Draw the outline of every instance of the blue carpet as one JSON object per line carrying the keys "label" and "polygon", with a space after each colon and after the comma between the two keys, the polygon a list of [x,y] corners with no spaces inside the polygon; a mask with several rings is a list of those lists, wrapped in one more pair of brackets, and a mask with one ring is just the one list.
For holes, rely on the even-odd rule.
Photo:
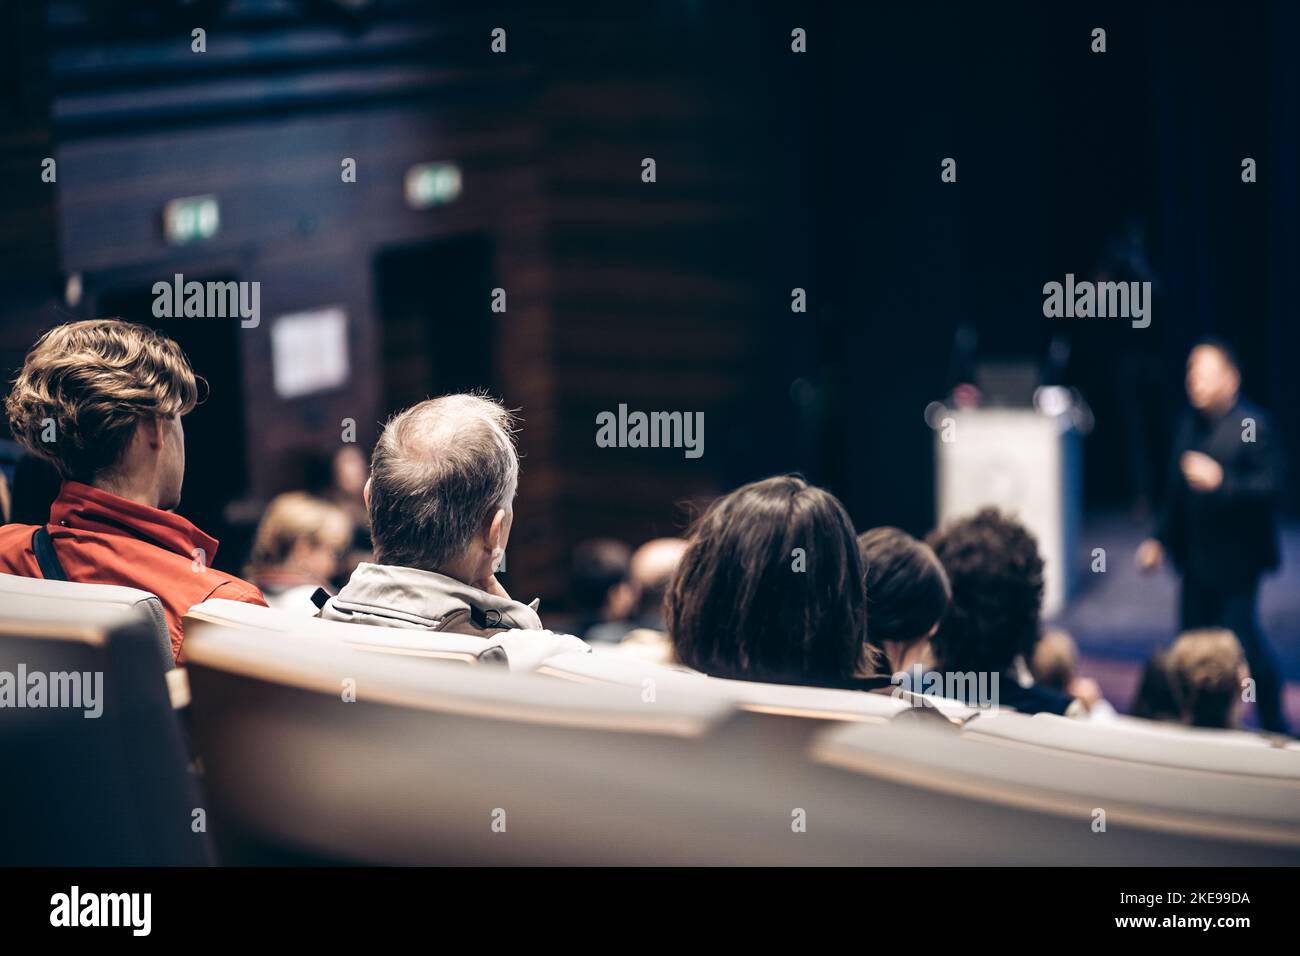
{"label": "blue carpet", "polygon": [[[1147,534],[1151,525],[1120,516],[1096,516],[1086,521],[1079,541],[1081,574],[1069,604],[1057,622],[1070,631],[1084,654],[1142,661],[1156,648],[1168,644],[1177,634],[1178,579],[1168,567],[1150,575],[1139,572],[1133,560],[1137,546]],[[1282,532],[1283,563],[1280,570],[1263,581],[1260,597],[1260,622],[1289,680],[1300,680],[1300,525],[1288,525]],[[1092,549],[1106,548],[1107,572],[1090,573]]]}

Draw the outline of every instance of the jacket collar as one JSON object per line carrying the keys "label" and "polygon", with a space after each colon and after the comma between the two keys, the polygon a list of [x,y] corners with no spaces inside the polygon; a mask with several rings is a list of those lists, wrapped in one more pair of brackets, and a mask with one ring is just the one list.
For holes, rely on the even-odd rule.
{"label": "jacket collar", "polygon": [[468,611],[472,618],[482,619],[488,628],[542,629],[541,621],[536,612],[536,601],[531,605],[493,595],[436,572],[399,566],[362,562],[352,573],[347,583],[329,603],[338,610],[373,614],[402,620],[414,625],[433,628],[451,613]]}
{"label": "jacket collar", "polygon": [[210,566],[218,547],[218,541],[200,530],[186,519],[174,513],[147,506],[76,481],[65,481],[51,509],[51,525],[78,530],[139,538],[166,550],[188,557],[192,556],[197,548],[202,550],[204,562]]}

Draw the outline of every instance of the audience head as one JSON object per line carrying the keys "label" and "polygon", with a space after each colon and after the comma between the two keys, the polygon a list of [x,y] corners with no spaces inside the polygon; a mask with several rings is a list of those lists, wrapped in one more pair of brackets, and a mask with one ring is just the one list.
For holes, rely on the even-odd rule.
{"label": "audience head", "polygon": [[1242,682],[1246,676],[1243,652],[1233,632],[1222,629],[1200,629],[1183,633],[1174,643],[1168,652],[1166,663],[1174,698],[1178,705],[1181,721],[1194,726],[1210,728],[1227,728],[1235,726],[1242,695]]}
{"label": "audience head", "polygon": [[1238,361],[1232,348],[1224,341],[1213,338],[1206,338],[1197,343],[1190,352],[1186,372],[1186,388],[1190,404],[1199,411],[1209,414],[1219,414],[1228,411],[1236,401],[1240,390],[1241,379]]}
{"label": "audience head", "polygon": [[1176,721],[1181,719],[1180,710],[1171,681],[1167,665],[1167,654],[1163,651],[1157,651],[1146,661],[1130,710],[1132,716],[1153,720]]}
{"label": "audience head", "polygon": [[373,452],[370,478],[364,487],[377,562],[439,572],[476,587],[484,586],[504,554],[512,524],[519,465],[513,437],[514,417],[498,402],[476,394],[457,394],[424,401],[396,415],[387,422]]}
{"label": "audience head", "polygon": [[152,329],[115,319],[81,321],[58,326],[45,333],[32,348],[4,404],[14,437],[30,452],[53,463],[63,478],[78,481],[167,510],[179,505],[185,460],[181,416],[193,409],[199,398],[197,380],[186,358],[176,343]]}
{"label": "audience head", "polygon": [[606,620],[621,619],[631,614],[635,598],[635,591],[629,581],[631,552],[628,546],[619,541],[611,539],[590,539],[579,543],[574,549],[571,582],[574,599],[580,613]]}
{"label": "audience head", "polygon": [[333,455],[330,462],[330,481],[329,490],[343,499],[360,501],[367,477],[367,468],[365,456],[356,444],[343,444]]}
{"label": "audience head", "polygon": [[792,475],[750,483],[715,501],[698,520],[667,593],[666,622],[679,662],[713,676],[801,683],[836,683],[874,670],[875,654],[866,642],[866,596],[856,538],[847,512],[834,496]]}
{"label": "audience head", "polygon": [[949,605],[951,590],[946,573],[930,546],[894,527],[880,527],[863,533],[857,540],[864,571],[868,613],[868,632],[872,644],[884,650],[892,669],[899,670],[908,649],[921,644],[934,634]]}
{"label": "audience head", "polygon": [[948,575],[953,601],[931,644],[939,669],[956,672],[1001,672],[1007,670],[1019,654],[1029,660],[1039,635],[1039,616],[1043,593],[1043,566],[1034,537],[1018,522],[990,507],[935,531],[927,538]]}
{"label": "audience head", "polygon": [[277,496],[271,501],[256,530],[249,562],[248,576],[255,579],[269,572],[291,572],[316,581],[329,581],[336,573],[340,556],[345,552],[352,538],[352,524],[345,512],[330,503],[301,492],[292,492]]}
{"label": "audience head", "polygon": [[1043,633],[1035,647],[1028,666],[1036,683],[1062,693],[1069,693],[1078,668],[1078,648],[1070,634],[1058,628],[1050,628]]}
{"label": "audience head", "polygon": [[657,627],[661,623],[664,610],[664,602],[668,587],[687,547],[687,543],[683,538],[655,538],[640,546],[633,554],[630,565],[630,580],[638,596],[637,615],[644,622]]}

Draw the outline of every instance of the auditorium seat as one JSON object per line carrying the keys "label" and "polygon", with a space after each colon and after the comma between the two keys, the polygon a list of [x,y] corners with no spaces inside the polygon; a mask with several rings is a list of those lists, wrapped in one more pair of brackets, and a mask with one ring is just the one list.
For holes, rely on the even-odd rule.
{"label": "auditorium seat", "polygon": [[178,715],[173,711],[165,676],[172,659],[160,660],[157,622],[136,592],[123,588],[92,589],[111,593],[107,603],[87,598],[93,586],[47,587],[60,582],[38,582],[46,587],[24,591],[20,601],[10,589],[0,610],[0,669],[15,686],[40,673],[51,696],[55,682],[75,690],[70,674],[83,675],[84,690],[98,690],[81,698],[81,706],[0,708],[0,764],[5,770],[0,863],[11,865],[199,865],[213,861],[201,812],[205,805],[192,774]]}
{"label": "auditorium seat", "polygon": [[1157,736],[1173,736],[1184,739],[1199,739],[1207,742],[1254,747],[1272,747],[1284,749],[1295,742],[1292,737],[1240,729],[1218,729],[1193,727],[1171,722],[1117,714],[1095,722],[1134,732]]}
{"label": "auditorium seat", "polygon": [[[189,653],[196,739],[206,766],[216,834],[228,862],[353,862],[387,864],[1073,864],[1297,863],[1300,839],[1285,809],[1269,805],[1280,791],[1245,790],[1238,807],[1226,806],[1224,790],[1209,782],[1206,811],[1173,813],[1151,795],[1157,771],[1115,763],[1128,777],[1111,780],[1110,764],[1102,764],[1102,782],[1081,780],[1078,763],[981,742],[925,723],[820,722],[814,745],[762,716],[694,695],[633,697],[616,687],[485,668],[426,668],[417,673],[392,656],[351,654],[344,647],[293,634],[269,645],[260,635],[232,628],[211,628],[195,639]],[[1106,835],[1091,831],[1091,810],[1100,805],[1112,814]],[[1099,804],[1078,795],[1085,783],[1107,800]],[[1126,801],[1113,792],[1130,783],[1139,796]],[[355,702],[344,702],[345,680],[356,690]]]}
{"label": "auditorium seat", "polygon": [[563,653],[585,652],[588,646],[576,637],[544,631],[507,631],[490,638],[415,629],[385,627],[323,620],[290,611],[213,598],[191,608],[184,618],[187,646],[193,637],[212,627],[233,627],[266,635],[297,634],[345,644],[357,650],[468,664],[503,664],[513,671],[534,671],[546,658]]}
{"label": "auditorium seat", "polygon": [[99,605],[139,608],[152,623],[165,668],[170,669],[174,666],[170,636],[164,611],[159,598],[154,594],[130,587],[49,580],[0,573],[0,606],[26,600],[30,596],[46,597],[66,602],[89,602]]}
{"label": "auditorium seat", "polygon": [[1083,755],[1183,769],[1281,778],[1300,782],[1300,753],[1271,745],[1267,737],[1241,732],[1198,729],[1150,721],[1080,721],[1049,714],[1025,715],[1003,713],[983,715],[967,724],[966,734],[1032,747],[1066,751]]}
{"label": "auditorium seat", "polygon": [[554,656],[539,669],[540,674],[578,681],[593,682],[625,687],[635,697],[652,685],[656,694],[671,700],[690,695],[700,695],[726,701],[745,711],[818,720],[883,721],[922,714],[933,717],[937,713],[958,724],[977,712],[959,702],[904,693],[898,695],[712,678],[687,669],[643,662],[622,654],[596,648],[592,654]]}
{"label": "auditorium seat", "polygon": [[478,829],[491,836],[489,813],[500,804],[525,826],[533,815],[533,788],[544,791],[548,760],[560,755],[583,764],[597,758],[586,749],[594,740],[610,740],[610,747],[654,748],[707,735],[733,712],[724,703],[702,699],[684,700],[673,706],[636,701],[612,688],[582,687],[495,668],[414,668],[397,656],[355,653],[348,645],[303,632],[278,634],[273,642],[252,629],[212,624],[186,639],[195,733],[217,809],[218,833],[227,861],[346,860],[377,862],[481,862]]}
{"label": "auditorium seat", "polygon": [[[1100,759],[1091,754],[1034,745],[973,730],[981,723],[1007,720],[1005,726],[1050,725],[1036,717],[1013,715],[980,716],[961,734],[937,735],[925,749],[909,748],[896,736],[866,733],[869,728],[846,725],[825,733],[814,745],[815,756],[826,765],[907,782],[992,803],[1061,816],[1087,833],[1098,810],[1105,811],[1106,835],[1143,831],[1211,841],[1222,848],[1214,855],[1215,862],[1300,859],[1300,781],[1285,775],[1248,775],[1122,759]],[[1135,859],[1154,866],[1158,859]]]}

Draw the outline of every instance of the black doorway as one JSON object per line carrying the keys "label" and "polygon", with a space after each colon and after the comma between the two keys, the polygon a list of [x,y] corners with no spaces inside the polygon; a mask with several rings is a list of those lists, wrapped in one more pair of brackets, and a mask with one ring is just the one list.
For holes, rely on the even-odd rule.
{"label": "black doorway", "polygon": [[492,246],[486,236],[470,235],[387,249],[376,255],[375,278],[383,341],[384,408],[387,414],[440,394],[493,387]]}

